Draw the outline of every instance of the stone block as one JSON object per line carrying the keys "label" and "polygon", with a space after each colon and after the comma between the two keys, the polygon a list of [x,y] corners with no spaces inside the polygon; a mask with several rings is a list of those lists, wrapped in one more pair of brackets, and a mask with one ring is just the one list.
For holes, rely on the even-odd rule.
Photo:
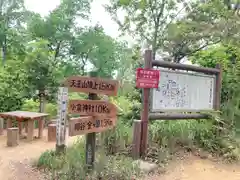
{"label": "stone block", "polygon": [[48,140],[49,142],[56,141],[56,124],[49,124],[48,127]]}
{"label": "stone block", "polygon": [[8,128],[7,131],[7,146],[17,146],[19,143],[19,128]]}

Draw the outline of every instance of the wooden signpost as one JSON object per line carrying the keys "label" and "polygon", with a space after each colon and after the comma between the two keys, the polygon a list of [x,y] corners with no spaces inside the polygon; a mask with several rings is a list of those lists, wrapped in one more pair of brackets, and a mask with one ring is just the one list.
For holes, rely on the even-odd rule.
{"label": "wooden signpost", "polygon": [[57,152],[61,152],[64,151],[65,147],[65,142],[66,128],[67,110],[68,91],[68,88],[64,87],[60,87],[58,93],[58,115],[56,127],[56,138],[57,136],[56,150]]}
{"label": "wooden signpost", "polygon": [[99,116],[98,117],[94,116],[86,116],[82,117],[76,118],[71,118],[69,121],[69,136],[73,136],[86,134],[94,132],[102,132],[108,129],[112,128],[116,125],[116,121],[117,119],[115,115],[115,117],[111,117]]}
{"label": "wooden signpost", "polygon": [[92,93],[108,95],[112,96],[116,96],[117,94],[119,84],[118,81],[114,80],[103,79],[95,77],[91,77],[75,76],[71,76],[73,77],[69,77],[64,83],[69,89],[69,91],[73,92],[77,92]]}
{"label": "wooden signpost", "polygon": [[69,103],[69,113],[75,114],[86,115],[90,115],[94,116],[99,115],[112,116],[116,116],[117,114],[117,109],[115,105],[111,103],[105,101],[97,100],[94,101],[90,100],[71,100]]}
{"label": "wooden signpost", "polygon": [[[86,163],[89,168],[92,169],[94,164],[95,158],[95,151],[96,133],[101,132],[114,127],[116,125],[117,117],[117,109],[115,105],[107,101],[103,100],[98,100],[97,94],[101,94],[113,96],[116,96],[117,94],[119,83],[115,80],[109,80],[105,79],[97,78],[97,72],[93,71],[95,72],[91,72],[90,77],[73,76],[68,78],[64,83],[64,84],[70,92],[80,92],[89,93],[88,100],[70,100],[68,103],[68,113],[73,114],[78,114],[81,116],[76,118],[71,118],[69,121],[69,136],[74,136],[86,134]],[[61,92],[59,98],[59,112],[57,136],[60,137],[59,133],[60,134],[64,134],[60,131],[62,126],[61,123],[63,122],[62,118],[66,115],[61,113],[62,111],[66,112],[65,107],[62,102],[65,101]],[[58,141],[57,144],[61,144],[65,141]]]}

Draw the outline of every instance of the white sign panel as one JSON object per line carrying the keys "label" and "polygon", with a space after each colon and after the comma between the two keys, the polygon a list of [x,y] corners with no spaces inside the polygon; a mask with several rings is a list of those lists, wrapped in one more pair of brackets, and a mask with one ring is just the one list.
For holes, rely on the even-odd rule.
{"label": "white sign panel", "polygon": [[192,111],[213,110],[214,87],[215,81],[215,76],[211,75],[206,75],[195,73],[191,73],[179,71],[161,70],[160,71],[159,89],[152,89],[151,112],[168,111]]}
{"label": "white sign panel", "polygon": [[57,125],[56,129],[57,145],[61,145],[65,144],[66,127],[67,109],[68,92],[68,88],[62,87],[60,87],[58,91],[58,112],[57,121],[56,125]]}

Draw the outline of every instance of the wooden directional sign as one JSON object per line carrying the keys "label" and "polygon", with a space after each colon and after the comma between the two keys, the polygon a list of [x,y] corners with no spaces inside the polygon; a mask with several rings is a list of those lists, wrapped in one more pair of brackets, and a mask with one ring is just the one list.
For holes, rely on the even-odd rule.
{"label": "wooden directional sign", "polygon": [[93,100],[95,101],[89,100],[71,100],[69,101],[69,105],[68,107],[69,113],[76,114],[94,116],[116,116],[117,114],[117,109],[115,105],[109,102],[101,100]]}
{"label": "wooden directional sign", "polygon": [[117,80],[111,80],[92,77],[78,76],[74,76],[67,78],[67,79],[64,83],[64,85],[68,87],[70,92],[79,92],[90,93],[103,94],[112,96],[116,96],[117,94],[119,84]]}
{"label": "wooden directional sign", "polygon": [[116,117],[105,117],[101,116],[97,117],[91,116],[82,116],[84,117],[75,118],[71,118],[69,121],[69,136],[73,136],[86,134],[94,132],[101,132],[114,127],[115,125],[116,127]]}

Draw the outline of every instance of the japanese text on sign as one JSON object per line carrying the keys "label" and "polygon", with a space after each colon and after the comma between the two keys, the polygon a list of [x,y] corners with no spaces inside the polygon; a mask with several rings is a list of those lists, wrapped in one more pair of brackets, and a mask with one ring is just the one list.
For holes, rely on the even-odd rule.
{"label": "japanese text on sign", "polygon": [[69,112],[72,113],[84,115],[108,115],[106,116],[112,115],[110,116],[116,115],[117,111],[116,107],[115,105],[105,101],[95,100],[97,101],[85,100],[70,100],[69,105]]}
{"label": "japanese text on sign", "polygon": [[159,78],[159,72],[158,71],[149,69],[148,71],[148,69],[138,68],[139,69],[138,72],[137,78],[140,78],[153,79]]}
{"label": "japanese text on sign", "polygon": [[100,132],[105,130],[111,128],[116,125],[116,117],[98,117],[86,116],[84,117],[74,118],[70,119],[69,124],[69,136],[73,136],[77,135],[90,133],[93,132]]}
{"label": "japanese text on sign", "polygon": [[159,81],[159,88],[152,91],[151,106],[151,112],[175,111],[181,111],[185,112],[192,111],[208,111],[214,109],[214,85],[216,80],[214,75],[208,75],[196,73],[184,72],[168,70],[161,70],[161,81]]}
{"label": "japanese text on sign", "polygon": [[65,144],[65,128],[66,124],[67,108],[68,92],[68,88],[62,87],[60,87],[58,93],[58,114],[56,135],[57,137],[57,145],[60,145]]}
{"label": "japanese text on sign", "polygon": [[136,74],[136,86],[139,88],[158,88],[159,79],[160,75],[159,71],[151,69],[148,69],[138,68]]}
{"label": "japanese text on sign", "polygon": [[114,80],[108,80],[90,77],[83,77],[77,76],[73,76],[69,78],[68,78],[66,82],[65,83],[69,88],[70,91],[82,92],[89,93],[93,93],[111,95],[117,95],[118,83],[118,81]]}
{"label": "japanese text on sign", "polygon": [[89,131],[89,129],[102,127],[111,126],[113,123],[111,119],[104,119],[102,120],[97,120],[85,122],[80,122],[76,124],[75,123],[74,129],[78,131],[80,130],[84,130],[88,129]]}

